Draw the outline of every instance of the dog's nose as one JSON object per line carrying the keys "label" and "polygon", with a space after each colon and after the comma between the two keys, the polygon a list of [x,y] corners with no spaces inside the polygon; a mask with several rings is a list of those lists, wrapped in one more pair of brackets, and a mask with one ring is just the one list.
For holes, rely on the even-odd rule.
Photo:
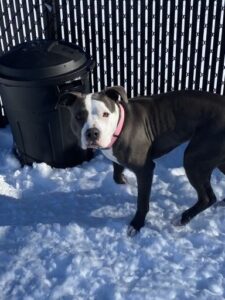
{"label": "dog's nose", "polygon": [[100,136],[100,132],[99,129],[95,128],[89,128],[91,129],[87,129],[86,133],[86,137],[88,141],[90,141],[94,142],[98,140]]}

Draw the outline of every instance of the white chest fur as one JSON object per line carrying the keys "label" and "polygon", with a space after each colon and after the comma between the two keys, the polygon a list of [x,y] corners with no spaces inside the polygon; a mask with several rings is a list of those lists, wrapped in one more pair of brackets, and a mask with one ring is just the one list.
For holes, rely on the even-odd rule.
{"label": "white chest fur", "polygon": [[112,161],[116,163],[118,163],[118,162],[115,156],[113,155],[112,148],[105,150],[101,150],[101,151],[105,157]]}

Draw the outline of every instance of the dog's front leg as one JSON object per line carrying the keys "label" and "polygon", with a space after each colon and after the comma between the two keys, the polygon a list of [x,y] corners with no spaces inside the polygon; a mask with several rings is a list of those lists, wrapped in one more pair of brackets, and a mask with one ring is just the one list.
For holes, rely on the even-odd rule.
{"label": "dog's front leg", "polygon": [[131,236],[135,235],[145,224],[145,218],[149,210],[149,200],[151,189],[152,182],[155,163],[152,161],[145,166],[145,167],[140,170],[136,170],[135,172],[137,179],[138,191],[137,204],[137,208],[136,213],[134,217],[130,223],[130,225],[128,228],[128,235]]}
{"label": "dog's front leg", "polygon": [[124,167],[114,162],[113,163],[113,169],[114,167],[113,177],[114,181],[118,184],[124,184],[126,183],[126,179],[123,173],[124,169]]}

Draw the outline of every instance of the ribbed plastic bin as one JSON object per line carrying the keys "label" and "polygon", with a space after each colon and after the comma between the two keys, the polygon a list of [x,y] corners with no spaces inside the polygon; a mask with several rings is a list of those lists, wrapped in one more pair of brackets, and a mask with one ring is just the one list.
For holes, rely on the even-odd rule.
{"label": "ribbed plastic bin", "polygon": [[91,158],[91,152],[82,150],[79,145],[79,135],[74,136],[70,127],[70,113],[65,109],[57,109],[56,105],[62,92],[70,90],[84,92],[90,92],[90,73],[94,65],[93,62],[81,48],[71,43],[59,41],[37,40],[39,41],[27,42],[17,46],[0,58],[0,94],[2,98],[4,108],[14,137],[16,153],[23,164],[31,164],[34,162],[44,162],[54,167],[58,167],[62,168],[74,166]]}

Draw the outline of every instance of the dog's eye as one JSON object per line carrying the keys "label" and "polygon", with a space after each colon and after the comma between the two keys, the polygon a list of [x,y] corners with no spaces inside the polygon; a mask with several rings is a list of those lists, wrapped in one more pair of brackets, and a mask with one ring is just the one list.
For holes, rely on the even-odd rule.
{"label": "dog's eye", "polygon": [[77,120],[81,120],[82,118],[82,114],[78,113],[77,115],[76,113],[76,118]]}
{"label": "dog's eye", "polygon": [[109,113],[108,112],[104,112],[103,115],[103,117],[107,118],[108,116],[109,118]]}
{"label": "dog's eye", "polygon": [[75,118],[79,121],[84,119],[86,114],[84,113],[86,112],[80,111],[82,112],[78,112],[75,117],[77,117]]}

